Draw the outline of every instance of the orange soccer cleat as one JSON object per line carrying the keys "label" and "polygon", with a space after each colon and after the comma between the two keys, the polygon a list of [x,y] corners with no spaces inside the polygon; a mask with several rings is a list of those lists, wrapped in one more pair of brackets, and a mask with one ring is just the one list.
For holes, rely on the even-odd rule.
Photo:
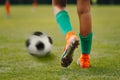
{"label": "orange soccer cleat", "polygon": [[77,63],[81,68],[89,68],[90,66],[90,55],[88,54],[82,54],[78,60]]}
{"label": "orange soccer cleat", "polygon": [[64,49],[64,51],[61,58],[61,65],[64,67],[68,67],[72,62],[73,61],[72,56],[75,49],[76,48],[77,48],[79,44],[79,40],[77,36],[72,32],[68,32],[66,36],[66,39],[67,43]]}

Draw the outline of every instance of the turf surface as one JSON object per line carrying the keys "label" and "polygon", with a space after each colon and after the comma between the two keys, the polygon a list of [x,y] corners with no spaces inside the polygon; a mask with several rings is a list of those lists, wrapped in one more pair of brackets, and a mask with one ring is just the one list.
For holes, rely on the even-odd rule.
{"label": "turf surface", "polygon": [[[93,31],[94,35],[93,38],[93,42],[91,56],[91,68],[87,69],[80,69],[76,64],[77,59],[81,53],[79,49],[80,49],[80,47],[75,51],[73,63],[67,68],[66,69],[61,67],[60,64],[60,59],[62,50],[65,44],[64,38],[58,28],[52,12],[52,7],[49,5],[41,5],[34,11],[30,5],[26,6],[24,5],[20,5],[18,6],[11,6],[11,17],[7,18],[5,13],[4,6],[0,6],[0,80],[120,80],[120,27],[120,16],[119,18],[120,10],[120,6],[93,6],[91,7],[91,11],[93,27]],[[47,34],[52,37],[53,41],[53,48],[51,54],[47,56],[44,58],[36,58],[28,54],[25,47],[25,42],[27,37],[34,31],[41,31],[46,33]],[[68,9],[71,19],[72,25],[74,26],[73,30],[74,30],[77,35],[79,31],[79,29],[78,18],[76,12],[76,6],[74,5],[68,5]]]}

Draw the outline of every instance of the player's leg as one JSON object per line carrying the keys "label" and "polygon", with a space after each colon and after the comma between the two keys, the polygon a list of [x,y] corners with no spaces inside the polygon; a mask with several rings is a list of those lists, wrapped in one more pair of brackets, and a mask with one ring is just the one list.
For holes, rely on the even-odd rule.
{"label": "player's leg", "polygon": [[52,0],[52,4],[55,17],[61,31],[63,35],[66,35],[67,32],[72,31],[72,26],[70,20],[70,18],[67,11],[66,10],[66,0]]}
{"label": "player's leg", "polygon": [[6,0],[5,6],[6,8],[6,12],[8,18],[10,15],[10,1],[8,0]]}
{"label": "player's leg", "polygon": [[78,14],[80,21],[79,19],[80,23],[79,21],[80,25],[80,34],[79,35],[81,43],[80,42],[81,46],[81,49],[82,53],[78,61],[78,64],[81,66],[79,67],[86,68],[90,67],[90,55],[92,40],[92,24],[91,20],[90,7],[90,0],[77,0],[77,8]]}
{"label": "player's leg", "polygon": [[74,51],[75,47],[76,48],[78,44],[78,38],[77,37],[72,30],[72,25],[71,24],[69,15],[67,11],[66,10],[66,0],[52,0],[52,2],[55,18],[56,16],[56,20],[63,35],[65,36],[67,43],[64,50],[63,54],[61,58],[61,64],[64,68],[65,67],[69,66],[72,61],[72,55]]}

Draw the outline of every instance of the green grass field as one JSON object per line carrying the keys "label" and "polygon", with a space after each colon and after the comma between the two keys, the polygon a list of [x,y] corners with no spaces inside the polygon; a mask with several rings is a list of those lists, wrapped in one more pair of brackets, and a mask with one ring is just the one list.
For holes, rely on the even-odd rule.
{"label": "green grass field", "polygon": [[[79,51],[80,47],[75,51],[73,63],[67,68],[66,69],[61,67],[60,62],[61,53],[63,48],[65,44],[64,37],[62,36],[60,31],[57,25],[53,15],[52,8],[50,5],[44,5],[38,6],[37,10],[33,11],[31,6],[30,5],[26,6],[18,5],[20,6],[12,6],[11,9],[11,15],[10,19],[6,18],[5,10],[4,6],[0,6],[0,80],[120,80],[120,6],[91,6],[91,11],[93,27],[93,31],[94,35],[93,38],[93,42],[91,56],[91,67],[88,69],[81,69],[77,66],[76,62],[81,52]],[[40,31],[44,32],[53,38],[53,47],[52,51],[50,55],[45,57],[46,58],[36,58],[28,54],[26,50],[25,43],[26,40],[29,35],[35,31]],[[74,5],[68,5],[68,9],[71,19],[72,25],[74,26],[73,30],[74,30],[77,35],[79,31],[79,27],[78,18],[76,12],[76,6]]]}

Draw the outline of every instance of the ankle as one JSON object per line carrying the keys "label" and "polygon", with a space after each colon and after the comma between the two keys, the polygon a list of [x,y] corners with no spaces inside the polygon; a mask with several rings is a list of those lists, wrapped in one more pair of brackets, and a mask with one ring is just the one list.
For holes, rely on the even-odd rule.
{"label": "ankle", "polygon": [[67,33],[65,37],[66,41],[67,40],[73,35],[75,34],[73,33],[75,32],[71,31]]}
{"label": "ankle", "polygon": [[81,54],[80,58],[90,58],[90,54]]}

